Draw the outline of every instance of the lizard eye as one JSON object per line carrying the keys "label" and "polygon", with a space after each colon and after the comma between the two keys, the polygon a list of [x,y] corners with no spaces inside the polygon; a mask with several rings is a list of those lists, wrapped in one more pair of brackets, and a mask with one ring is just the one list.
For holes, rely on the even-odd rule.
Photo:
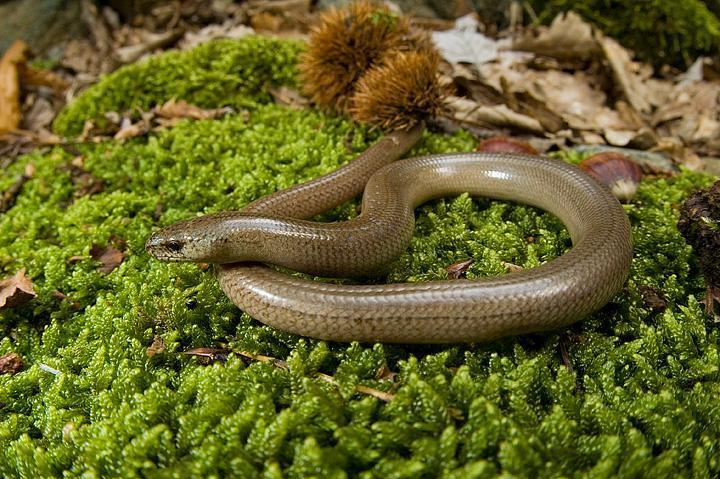
{"label": "lizard eye", "polygon": [[166,245],[167,249],[173,252],[179,252],[182,248],[183,246],[181,242],[176,240],[169,240]]}

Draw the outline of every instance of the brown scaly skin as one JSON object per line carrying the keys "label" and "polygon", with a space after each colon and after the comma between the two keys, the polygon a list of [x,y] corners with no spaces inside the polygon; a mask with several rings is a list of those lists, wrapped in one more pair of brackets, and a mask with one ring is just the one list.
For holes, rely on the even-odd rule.
{"label": "brown scaly skin", "polygon": [[[467,192],[471,194],[528,203],[552,212],[566,224],[575,247],[568,253],[537,268],[479,281],[458,280],[410,284],[370,285],[336,285],[295,278],[254,263],[223,264],[217,269],[221,288],[236,305],[260,321],[294,333],[336,341],[372,341],[414,343],[473,342],[513,334],[554,329],[578,320],[605,304],[624,284],[632,254],[629,222],[621,206],[607,190],[574,166],[541,157],[490,153],[460,153],[408,159],[383,166],[365,184],[352,175],[370,173],[365,162],[379,166],[384,160],[394,161],[414,142],[409,133],[395,133],[396,140],[377,144],[341,170],[320,179],[262,199],[235,215],[233,228],[228,228],[227,217],[207,217],[195,234],[212,237],[245,258],[256,247],[256,259],[311,272],[321,271],[346,275],[365,273],[403,250],[412,234],[414,207],[431,198]],[[302,220],[357,195],[364,188],[362,215],[356,221],[322,224]],[[151,253],[165,241],[162,231],[154,235],[147,247]],[[246,220],[250,224],[242,238],[230,238],[236,226]],[[283,219],[280,227],[271,216],[262,220],[262,235],[257,228],[259,215],[271,215]],[[175,235],[184,231],[182,226],[171,228]]]}

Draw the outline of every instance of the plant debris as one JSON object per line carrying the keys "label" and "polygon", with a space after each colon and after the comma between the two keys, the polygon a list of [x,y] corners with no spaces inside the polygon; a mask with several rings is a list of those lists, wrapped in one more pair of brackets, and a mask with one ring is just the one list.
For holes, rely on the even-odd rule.
{"label": "plant debris", "polygon": [[17,40],[11,46],[4,54],[0,60],[0,133],[11,132],[18,129],[22,120],[20,98],[20,78],[19,69],[21,64],[25,62],[27,58],[28,47],[24,42]]}
{"label": "plant debris", "polygon": [[464,278],[468,269],[471,265],[475,263],[474,259],[470,258],[470,259],[459,261],[448,266],[446,269],[449,279],[457,279]]}
{"label": "plant debris", "polygon": [[162,105],[153,109],[153,113],[162,118],[169,119],[178,119],[189,118],[198,120],[218,118],[232,112],[232,109],[228,107],[213,109],[204,109],[189,103],[183,100],[178,101],[173,98]]}
{"label": "plant debris", "polygon": [[10,308],[20,306],[27,303],[38,295],[34,291],[33,284],[25,274],[25,269],[21,269],[13,276],[0,281],[0,310],[4,308]]}
{"label": "plant debris", "polygon": [[642,285],[638,287],[638,289],[642,296],[644,306],[654,312],[663,312],[667,307],[667,300],[659,289],[646,285]]}
{"label": "plant debris", "polygon": [[13,184],[8,189],[4,191],[0,197],[0,213],[3,213],[9,210],[14,204],[17,197],[20,193],[25,183],[30,179],[31,179],[34,173],[34,167],[33,163],[28,163],[25,168],[25,172],[17,176]]}
{"label": "plant debris", "polygon": [[217,361],[225,362],[231,350],[222,348],[212,348],[200,347],[191,349],[182,353],[183,354],[198,357],[198,362],[202,365],[210,365]]}
{"label": "plant debris", "polygon": [[0,375],[6,374],[13,375],[21,371],[23,367],[23,362],[22,358],[19,354],[12,352],[0,356]]}
{"label": "plant debris", "polygon": [[720,181],[716,181],[711,187],[699,190],[692,194],[680,207],[680,217],[677,227],[699,257],[700,266],[703,272],[707,285],[705,307],[707,314],[714,315],[715,321],[720,321],[720,315],[715,313],[715,302],[720,301]]}
{"label": "plant debris", "polygon": [[117,239],[113,239],[109,245],[103,246],[95,244],[90,248],[90,255],[92,259],[100,262],[101,264],[97,269],[98,272],[105,274],[109,274],[119,266],[123,261],[125,257],[124,253],[115,246],[124,247],[124,241]]}
{"label": "plant debris", "polygon": [[166,346],[161,336],[157,335],[154,336],[152,344],[146,349],[147,356],[151,358],[161,353],[165,352]]}

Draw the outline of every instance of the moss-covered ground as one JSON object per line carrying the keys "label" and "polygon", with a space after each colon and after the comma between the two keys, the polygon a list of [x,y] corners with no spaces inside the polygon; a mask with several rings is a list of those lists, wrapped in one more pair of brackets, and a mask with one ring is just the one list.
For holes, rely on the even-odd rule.
{"label": "moss-covered ground", "polygon": [[[203,213],[240,207],[259,196],[332,170],[366,148],[379,134],[312,110],[297,111],[267,103],[264,82],[292,83],[296,45],[252,38],[238,42],[218,42],[188,53],[168,54],[111,75],[72,104],[58,121],[58,131],[77,132],[85,120],[109,110],[147,107],[177,96],[209,106],[234,105],[238,113],[214,121],[188,121],[139,139],[54,149],[21,157],[0,179],[0,191],[5,191],[29,162],[37,169],[11,209],[0,217],[0,278],[26,267],[39,295],[23,307],[0,311],[0,354],[17,351],[26,361],[22,373],[0,376],[0,477],[268,477],[453,477],[712,477],[720,474],[720,387],[717,324],[703,314],[699,300],[704,287],[695,259],[675,228],[678,204],[694,188],[709,184],[711,177],[686,171],[672,178],[645,180],[628,212],[633,225],[635,256],[626,289],[599,313],[565,330],[504,339],[486,344],[422,347],[324,343],[273,330],[238,311],[221,293],[211,273],[193,265],[155,262],[144,252],[144,241],[154,228]],[[443,279],[447,264],[473,256],[470,278],[506,272],[508,263],[530,267],[561,254],[570,245],[567,234],[557,219],[528,207],[460,196],[421,206],[413,245],[393,267],[389,281]],[[289,370],[232,355],[207,366],[180,351],[221,345],[286,360]],[[412,154],[472,149],[471,136],[427,133]],[[88,255],[93,244],[104,245],[125,239],[125,261],[107,276]],[[67,166],[80,155],[86,172],[104,182],[104,191],[83,196],[76,171]],[[663,311],[645,306],[641,292],[654,287],[668,302]],[[389,402],[356,391],[358,384],[395,394]],[[355,204],[347,204],[324,217],[338,220],[355,214]],[[166,351],[149,358],[146,352],[157,335],[163,339]],[[337,385],[317,379],[318,372],[334,376]]]}

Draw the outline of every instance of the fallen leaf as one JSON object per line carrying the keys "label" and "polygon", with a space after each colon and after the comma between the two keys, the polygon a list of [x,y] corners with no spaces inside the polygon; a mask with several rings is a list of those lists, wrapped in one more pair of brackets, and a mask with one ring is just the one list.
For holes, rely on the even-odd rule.
{"label": "fallen leaf", "polygon": [[571,10],[555,17],[549,27],[541,27],[537,36],[529,35],[521,36],[513,41],[513,49],[522,50],[565,60],[570,59],[588,60],[599,52],[599,46],[590,24],[586,22],[576,13]]}
{"label": "fallen leaf", "polygon": [[150,125],[144,120],[134,123],[128,118],[123,118],[120,129],[115,134],[113,138],[117,140],[125,140],[146,134],[150,130]]}
{"label": "fallen leaf", "polygon": [[115,55],[121,63],[125,64],[133,62],[137,60],[142,56],[147,53],[170,44],[181,36],[183,32],[179,30],[170,30],[159,33],[143,32],[143,37],[140,43],[119,48],[115,51]]}
{"label": "fallen leaf", "polygon": [[392,382],[396,381],[398,373],[392,371],[387,365],[388,364],[384,364],[376,371],[375,378],[381,380],[388,380]]}
{"label": "fallen leaf", "polygon": [[73,308],[74,309],[80,309],[81,306],[80,303],[74,300],[67,295],[58,290],[53,290],[51,293],[53,297],[54,297],[62,301],[68,302]]}
{"label": "fallen leaf", "polygon": [[455,26],[452,30],[432,32],[432,40],[443,58],[451,63],[469,63],[478,67],[497,58],[498,54],[498,47],[495,41],[477,32],[478,22],[473,15],[467,15],[456,20]]}
{"label": "fallen leaf", "polygon": [[118,267],[123,262],[125,254],[111,245],[105,246],[105,247],[95,244],[90,248],[90,256],[95,260],[100,262],[101,264],[97,269],[97,271],[104,274],[108,274]]}
{"label": "fallen leaf", "polygon": [[22,358],[19,354],[15,353],[7,353],[7,354],[0,356],[0,374],[8,374],[13,375],[21,371],[23,367],[23,362]]}
{"label": "fallen leaf", "polygon": [[306,108],[309,104],[309,99],[300,94],[297,90],[283,86],[277,88],[271,87],[266,88],[272,96],[276,104],[284,105],[296,110]]}
{"label": "fallen leaf", "polygon": [[90,196],[102,192],[104,189],[105,185],[102,179],[96,177],[76,164],[77,157],[69,164],[63,165],[58,169],[70,173],[70,178],[74,186],[75,186],[74,197],[78,198],[86,196]]}
{"label": "fallen leaf", "polygon": [[95,76],[101,73],[105,70],[104,62],[101,53],[93,45],[89,40],[83,38],[81,39],[74,39],[70,40],[64,50],[64,54],[62,59],[60,65],[77,73],[83,73]]}
{"label": "fallen leaf", "polygon": [[99,55],[95,56],[99,64],[100,73],[108,73],[116,68],[118,63],[117,59],[113,53],[113,48],[114,40],[110,29],[103,18],[94,2],[90,0],[81,0],[81,16],[83,21],[87,26],[94,40],[91,46]]}
{"label": "fallen leaf", "polygon": [[661,312],[665,310],[667,306],[667,301],[661,291],[651,286],[645,285],[641,285],[638,289],[643,299],[644,306],[654,312]]}
{"label": "fallen leaf", "polygon": [[228,356],[231,351],[223,348],[209,348],[201,347],[199,348],[194,348],[183,352],[182,354],[198,357],[198,362],[203,365],[208,365],[213,363],[216,361],[226,361]]}
{"label": "fallen leaf", "polygon": [[165,344],[161,336],[156,335],[153,340],[152,344],[146,349],[146,353],[148,357],[153,357],[158,354],[164,352],[166,348]]}
{"label": "fallen leaf", "polygon": [[513,263],[502,261],[503,266],[508,270],[508,272],[514,273],[512,272],[519,272],[524,270],[525,269],[521,266],[517,265]]}
{"label": "fallen leaf", "polygon": [[0,309],[14,307],[22,305],[28,302],[36,296],[33,285],[29,278],[25,274],[25,269],[21,269],[13,276],[0,281]]}
{"label": "fallen leaf", "polygon": [[27,58],[28,46],[23,42],[17,39],[8,49],[0,60],[0,132],[10,132],[19,128],[22,117],[21,113],[20,94],[19,67]]}
{"label": "fallen leaf", "polygon": [[24,185],[31,177],[34,172],[34,166],[30,167],[26,167],[26,171],[24,173],[17,176],[13,184],[0,195],[0,213],[3,213],[9,210],[13,207],[17,198],[21,192]]}
{"label": "fallen leaf", "polygon": [[606,128],[621,130],[628,129],[619,114],[606,106],[607,96],[603,91],[590,86],[590,78],[582,72],[572,74],[560,71],[551,70],[539,72],[528,72],[521,83],[512,86],[517,89],[527,89],[535,98],[544,103],[553,111],[564,119],[571,128],[579,130],[592,130],[599,133]]}
{"label": "fallen leaf", "polygon": [[207,26],[196,32],[186,32],[184,36],[178,44],[179,48],[184,49],[189,49],[214,39],[221,38],[239,39],[249,35],[255,34],[255,30],[247,25],[237,24],[231,19],[220,25],[215,24]]}
{"label": "fallen leaf", "polygon": [[31,99],[29,94],[26,100],[26,105],[31,100],[31,105],[25,111],[22,122],[25,129],[32,131],[38,131],[49,127],[57,114],[56,107],[49,99],[38,96]]}
{"label": "fallen leaf", "polygon": [[652,107],[646,96],[645,89],[639,75],[635,72],[629,52],[613,39],[603,36],[600,40],[601,47],[612,70],[616,81],[625,98],[631,106],[639,112],[644,113],[648,113]]}
{"label": "fallen leaf", "polygon": [[281,16],[267,12],[261,12],[251,17],[250,22],[252,29],[273,32],[278,32],[282,26],[283,20]]}
{"label": "fallen leaf", "polygon": [[70,85],[67,81],[57,74],[49,70],[37,68],[23,63],[19,71],[22,86],[44,86],[53,90],[56,94],[60,95],[68,89]]}
{"label": "fallen leaf", "polygon": [[215,109],[204,109],[189,103],[183,100],[178,101],[171,99],[162,105],[153,109],[154,113],[163,118],[169,119],[182,118],[190,118],[199,120],[206,119],[212,119],[220,117],[232,111],[230,107],[219,108]]}
{"label": "fallen leaf", "polygon": [[545,131],[537,119],[515,112],[505,105],[501,105],[483,106],[474,101],[463,98],[455,97],[449,97],[446,103],[454,119],[461,123],[467,123],[482,126],[507,127],[523,131],[527,131],[541,134]]}
{"label": "fallen leaf", "polygon": [[465,260],[454,263],[446,267],[447,274],[449,279],[459,279],[466,276],[465,275],[468,269],[476,261],[471,258],[466,260]]}

